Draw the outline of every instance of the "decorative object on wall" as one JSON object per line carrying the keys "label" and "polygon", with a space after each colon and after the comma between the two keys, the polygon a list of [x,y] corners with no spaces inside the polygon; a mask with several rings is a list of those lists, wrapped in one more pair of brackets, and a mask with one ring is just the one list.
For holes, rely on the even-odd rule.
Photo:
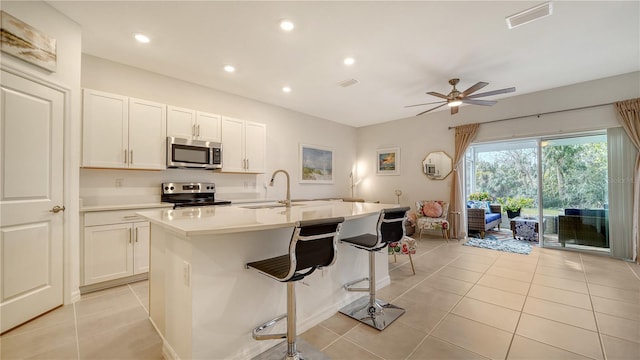
{"label": "decorative object on wall", "polygon": [[376,163],[377,161],[376,170],[377,175],[400,175],[400,147],[393,147],[395,148],[378,149],[377,152]]}
{"label": "decorative object on wall", "polygon": [[425,175],[430,179],[435,180],[443,180],[451,173],[453,168],[452,161],[451,157],[447,153],[443,151],[436,151],[434,152],[430,152],[425,158],[422,163],[422,170]]}
{"label": "decorative object on wall", "polygon": [[300,144],[300,158],[299,179],[300,183],[330,184],[334,182],[333,171],[333,153],[332,149],[313,145]]}
{"label": "decorative object on wall", "polygon": [[0,50],[39,67],[52,72],[56,71],[57,60],[56,47],[56,40],[7,13],[0,10]]}

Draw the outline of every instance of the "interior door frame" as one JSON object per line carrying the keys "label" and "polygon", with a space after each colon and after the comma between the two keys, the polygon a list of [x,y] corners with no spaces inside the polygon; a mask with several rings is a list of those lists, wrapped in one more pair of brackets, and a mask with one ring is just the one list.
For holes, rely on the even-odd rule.
{"label": "interior door frame", "polygon": [[75,129],[72,125],[73,102],[72,97],[73,92],[69,87],[30,73],[6,63],[3,61],[0,65],[2,70],[25,79],[53,89],[62,93],[64,97],[63,104],[63,193],[63,200],[65,208],[63,222],[63,300],[66,305],[80,300],[79,279],[79,165],[79,159],[74,157],[74,149],[76,154],[80,153],[79,141],[73,141],[80,136],[73,136],[74,132],[79,134],[79,129]]}

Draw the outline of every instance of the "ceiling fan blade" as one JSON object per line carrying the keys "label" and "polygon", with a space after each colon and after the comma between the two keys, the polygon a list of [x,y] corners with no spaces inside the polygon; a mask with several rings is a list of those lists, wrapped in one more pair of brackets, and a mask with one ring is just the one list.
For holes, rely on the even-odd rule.
{"label": "ceiling fan blade", "polygon": [[486,92],[472,95],[471,95],[466,98],[474,98],[488,96],[501,94],[515,92],[517,88],[513,87],[509,87],[511,88],[507,88],[496,90]]}
{"label": "ceiling fan blade", "polygon": [[447,104],[445,103],[444,103],[440,105],[430,109],[422,112],[416,115],[417,116],[424,114],[431,111],[439,108]]}
{"label": "ceiling fan blade", "polygon": [[425,103],[412,105],[404,106],[405,108],[418,106],[429,105],[433,104],[446,103],[446,101],[439,101],[435,102]]}
{"label": "ceiling fan blade", "polygon": [[479,82],[474,85],[470,87],[461,93],[461,97],[465,97],[475,92],[488,85],[488,83],[484,82]]}
{"label": "ceiling fan blade", "polygon": [[495,105],[497,102],[498,101],[488,100],[482,100],[470,99],[466,98],[468,99],[462,99],[463,104],[464,103],[476,105],[489,106]]}
{"label": "ceiling fan blade", "polygon": [[459,107],[457,106],[453,106],[455,107],[451,107],[451,115],[453,115],[457,113],[458,113]]}
{"label": "ceiling fan blade", "polygon": [[429,92],[425,93],[427,94],[438,97],[445,99],[448,99],[448,96],[446,95],[435,92]]}

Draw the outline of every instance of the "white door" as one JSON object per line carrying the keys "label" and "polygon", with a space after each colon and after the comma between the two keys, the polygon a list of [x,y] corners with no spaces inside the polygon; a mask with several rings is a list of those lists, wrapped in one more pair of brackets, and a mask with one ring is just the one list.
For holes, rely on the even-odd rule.
{"label": "white door", "polygon": [[222,171],[225,172],[245,172],[246,165],[244,135],[244,121],[230,118],[222,118],[222,152],[223,156]]}
{"label": "white door", "polygon": [[167,106],[167,136],[170,136],[179,138],[190,139],[194,138],[196,133],[195,126],[195,111],[193,110],[171,106]]}
{"label": "white door", "polygon": [[248,172],[257,173],[263,173],[265,170],[265,159],[266,137],[266,126],[267,125],[248,121],[245,124],[245,145],[246,149],[245,151],[247,162],[246,168]]}
{"label": "white door", "polygon": [[166,108],[164,104],[131,98],[129,101],[129,167],[137,169],[153,169],[164,170],[166,166]]}
{"label": "white door", "polygon": [[63,207],[63,135],[65,94],[59,91],[12,74],[2,70],[0,114],[1,118],[0,133],[0,332],[4,332],[49,310],[63,304],[63,211],[53,212],[55,206]]}
{"label": "white door", "polygon": [[197,126],[196,130],[197,138],[202,141],[221,142],[221,117],[218,115],[208,113],[200,112],[196,112],[197,120]]}
{"label": "white door", "polygon": [[87,285],[128,276],[133,275],[133,239],[132,230],[133,228],[131,223],[126,223],[122,224],[102,225],[85,227],[84,238],[84,285]]}
{"label": "white door", "polygon": [[120,95],[85,89],[83,95],[83,149],[82,164],[86,167],[111,168],[128,168],[128,98]]}
{"label": "white door", "polygon": [[138,222],[134,224],[134,261],[133,270],[134,274],[145,273],[149,271],[149,259],[150,229],[150,222]]}

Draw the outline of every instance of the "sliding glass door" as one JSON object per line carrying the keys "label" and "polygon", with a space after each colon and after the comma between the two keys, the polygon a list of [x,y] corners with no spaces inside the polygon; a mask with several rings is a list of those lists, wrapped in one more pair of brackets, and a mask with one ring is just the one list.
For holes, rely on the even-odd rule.
{"label": "sliding glass door", "polygon": [[543,242],[545,247],[560,247],[609,252],[608,170],[607,147],[607,137],[605,133],[599,133],[580,136],[545,138],[540,141],[542,173],[541,181],[542,191]]}
{"label": "sliding glass door", "polygon": [[[525,236],[526,240],[540,241],[542,246],[583,250],[609,252],[609,211],[607,134],[603,131],[596,133],[588,133],[571,136],[538,138],[525,140],[506,141],[472,145],[466,155],[466,187],[467,199],[472,199],[480,193],[487,193],[492,203],[501,203],[503,211],[501,229],[507,230],[523,228],[530,233]],[[534,231],[537,235],[531,236]]]}

